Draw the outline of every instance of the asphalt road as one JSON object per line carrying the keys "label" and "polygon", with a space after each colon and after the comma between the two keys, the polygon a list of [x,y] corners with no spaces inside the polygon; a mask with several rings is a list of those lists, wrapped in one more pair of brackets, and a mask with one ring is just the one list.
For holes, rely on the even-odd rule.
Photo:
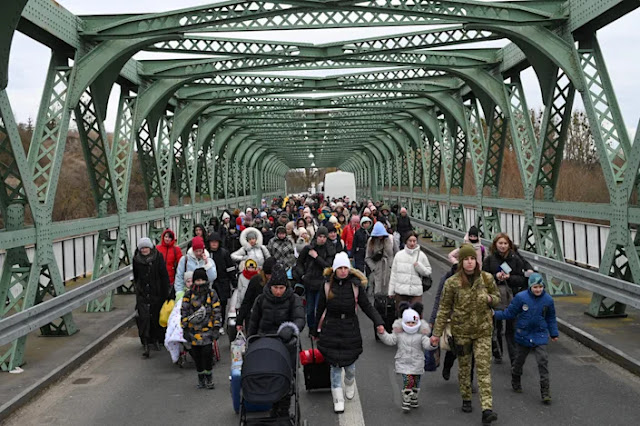
{"label": "asphalt road", "polygon": [[[228,338],[221,338],[222,359],[214,369],[215,390],[199,390],[195,388],[196,374],[192,363],[181,369],[172,364],[167,352],[153,352],[150,360],[140,358],[141,348],[135,329],[131,329],[68,377],[53,386],[7,420],[8,425],[166,425],[170,424],[209,425],[238,425],[238,416],[233,412],[229,390],[229,375]],[[527,361],[523,378],[524,394],[514,394],[510,388],[510,373],[507,364],[492,366],[494,409],[499,415],[498,425],[636,425],[640,416],[640,379],[604,359],[565,336],[561,336],[560,341],[549,346],[553,405],[541,405],[535,360],[531,356]],[[480,424],[479,400],[474,395],[474,413],[461,413],[455,366],[450,381],[444,381],[440,370],[423,375],[419,409],[403,415],[400,408],[400,380],[393,370],[395,349],[374,341],[372,323],[366,318],[361,318],[364,352],[357,364],[358,399],[347,403],[345,414],[338,416],[333,413],[330,392],[300,392],[302,417],[311,425],[383,425],[392,424],[467,425]],[[434,266],[434,288],[424,296],[426,312],[430,311],[437,282],[444,269],[437,262]],[[306,329],[302,340],[308,345]],[[299,383],[303,386],[301,373]]]}

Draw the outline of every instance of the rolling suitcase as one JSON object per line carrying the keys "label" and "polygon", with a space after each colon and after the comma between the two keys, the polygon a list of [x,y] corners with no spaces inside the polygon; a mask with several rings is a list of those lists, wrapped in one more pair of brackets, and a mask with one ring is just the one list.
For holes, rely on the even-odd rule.
{"label": "rolling suitcase", "polygon": [[[385,329],[388,333],[392,333],[392,325],[396,318],[395,309],[395,303],[394,299],[392,299],[385,295],[374,295],[374,307],[378,312],[381,316],[384,322]],[[379,340],[378,334],[374,326],[374,332],[376,340]]]}
{"label": "rolling suitcase", "polygon": [[330,367],[315,347],[313,339],[311,341],[311,350],[301,351],[300,354],[301,364],[303,364],[303,370],[305,385],[305,389],[308,391],[319,389],[330,389],[331,385],[330,378]]}

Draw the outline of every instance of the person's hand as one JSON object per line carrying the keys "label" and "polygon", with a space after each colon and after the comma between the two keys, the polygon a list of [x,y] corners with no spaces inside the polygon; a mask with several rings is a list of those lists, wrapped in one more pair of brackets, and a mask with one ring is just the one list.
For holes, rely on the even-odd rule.
{"label": "person's hand", "polygon": [[379,325],[379,327],[378,325],[376,329],[378,333],[379,334],[384,334],[385,330],[384,326],[383,325]]}
{"label": "person's hand", "polygon": [[503,279],[501,280],[505,281],[509,279],[510,278],[510,274],[504,273],[503,274]]}
{"label": "person's hand", "polygon": [[553,337],[550,339],[554,342],[557,342],[558,341],[558,337]]}
{"label": "person's hand", "polygon": [[414,262],[413,265],[415,269],[418,265],[418,262]]}
{"label": "person's hand", "polygon": [[432,346],[436,347],[439,343],[440,338],[436,336],[433,336],[430,338],[430,342]]}
{"label": "person's hand", "polygon": [[238,332],[242,332],[243,330],[243,326],[241,325],[236,325],[236,331]]}
{"label": "person's hand", "polygon": [[316,250],[312,249],[310,250],[308,251],[310,252],[308,252],[311,257],[315,259],[316,257],[317,259],[318,254]]}
{"label": "person's hand", "polygon": [[487,303],[490,304],[491,304],[493,300],[491,295],[487,295]]}
{"label": "person's hand", "polygon": [[430,328],[425,328],[423,327],[419,330],[421,330],[421,334],[425,335],[429,335],[431,332]]}

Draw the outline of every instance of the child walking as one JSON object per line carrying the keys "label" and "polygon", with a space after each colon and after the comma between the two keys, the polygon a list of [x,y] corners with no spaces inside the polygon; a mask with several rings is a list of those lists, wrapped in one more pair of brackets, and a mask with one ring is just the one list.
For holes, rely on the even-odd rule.
{"label": "child walking", "polygon": [[207,274],[204,268],[198,268],[193,273],[193,283],[192,288],[187,290],[183,297],[181,309],[181,321],[186,344],[190,346],[190,353],[195,362],[198,375],[198,388],[214,389],[214,384],[212,378],[213,356],[213,340],[218,338],[221,324],[221,308],[217,293],[209,287]]}
{"label": "child walking", "polygon": [[542,402],[547,405],[551,404],[550,386],[548,366],[548,354],[546,348],[550,336],[552,341],[558,341],[558,331],[553,298],[544,290],[545,286],[542,276],[535,272],[528,279],[528,289],[518,293],[504,311],[494,311],[494,317],[498,320],[507,320],[517,318],[515,337],[516,347],[516,354],[512,368],[512,389],[518,393],[522,393],[521,378],[523,366],[530,351],[535,355],[540,376],[540,385]]}
{"label": "child walking", "polygon": [[407,413],[412,408],[419,408],[418,397],[421,377],[424,372],[424,351],[437,349],[430,344],[430,328],[428,324],[420,320],[423,305],[419,303],[412,305],[403,301],[399,306],[401,317],[394,322],[392,335],[386,332],[380,334],[381,341],[386,345],[398,347],[395,357],[395,372],[401,374],[403,380],[402,399],[402,410]]}

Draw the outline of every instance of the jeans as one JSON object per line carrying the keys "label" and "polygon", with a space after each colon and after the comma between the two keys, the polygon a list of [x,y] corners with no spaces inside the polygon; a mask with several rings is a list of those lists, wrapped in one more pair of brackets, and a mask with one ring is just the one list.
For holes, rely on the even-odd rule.
{"label": "jeans", "polygon": [[316,312],[318,304],[319,298],[319,291],[306,291],[306,297],[307,325],[309,326],[309,330],[315,330],[317,326],[316,321]]}
{"label": "jeans", "polygon": [[[342,367],[331,365],[330,368],[330,372],[331,388],[333,389],[342,388]],[[344,367],[345,375],[345,381],[352,382],[355,378],[355,363],[351,364],[351,365]]]}

